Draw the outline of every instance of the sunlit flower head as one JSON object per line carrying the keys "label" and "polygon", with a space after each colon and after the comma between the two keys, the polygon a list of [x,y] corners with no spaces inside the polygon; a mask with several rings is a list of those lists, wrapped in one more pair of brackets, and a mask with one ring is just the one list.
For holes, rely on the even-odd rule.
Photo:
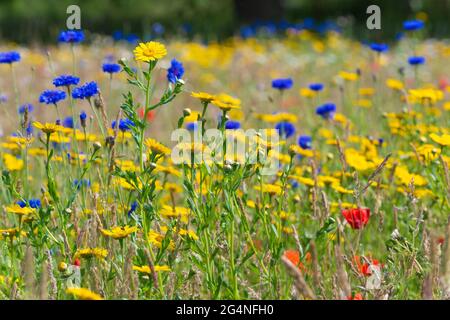
{"label": "sunlit flower head", "polygon": [[165,56],[167,55],[167,51],[164,45],[158,42],[152,41],[145,43],[140,43],[134,50],[135,60],[137,61],[148,62],[157,60],[161,59]]}
{"label": "sunlit flower head", "polygon": [[132,227],[128,226],[117,226],[115,227],[114,227],[109,230],[105,229],[100,229],[101,233],[105,236],[111,237],[114,239],[121,239],[125,238],[131,234],[136,232],[139,229],[135,226]]}

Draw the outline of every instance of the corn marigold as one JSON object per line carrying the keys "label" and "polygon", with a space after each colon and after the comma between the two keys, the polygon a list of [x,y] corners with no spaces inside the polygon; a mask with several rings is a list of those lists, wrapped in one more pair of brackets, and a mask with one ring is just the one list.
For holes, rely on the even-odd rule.
{"label": "corn marigold", "polygon": [[73,287],[71,288],[67,288],[65,293],[73,295],[76,298],[82,300],[103,300],[103,298],[98,294],[93,292],[88,289],[84,288],[77,288]]}
{"label": "corn marigold", "polygon": [[111,230],[102,229],[100,230],[103,235],[106,236],[111,237],[115,239],[122,239],[133,233],[137,232],[138,228],[135,226],[132,227],[128,226],[117,226],[110,229]]}
{"label": "corn marigold", "polygon": [[150,41],[151,42],[141,43],[134,49],[135,60],[137,61],[148,62],[158,60],[162,58],[167,55],[167,51],[164,45],[158,42]]}

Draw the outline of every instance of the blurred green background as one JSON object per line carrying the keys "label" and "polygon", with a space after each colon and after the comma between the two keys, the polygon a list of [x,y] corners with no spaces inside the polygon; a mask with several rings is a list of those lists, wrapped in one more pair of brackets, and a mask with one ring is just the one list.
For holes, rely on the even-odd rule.
{"label": "blurred green background", "polygon": [[[418,12],[426,12],[428,16],[427,31],[431,37],[448,37],[450,33],[448,21],[450,17],[450,0],[297,0],[0,0],[0,39],[26,43],[54,41],[59,31],[65,28],[67,16],[66,9],[71,4],[80,5],[82,28],[91,32],[112,35],[114,31],[120,30],[126,35],[133,34],[143,39],[159,36],[167,37],[182,34],[189,36],[199,35],[206,40],[222,39],[237,33],[242,26],[260,21],[283,22],[299,22],[306,18],[314,18],[317,23],[329,19],[337,22],[344,32],[362,39],[393,39],[401,29],[403,20],[414,18]],[[365,26],[367,17],[366,8],[372,4],[380,5],[382,14],[382,31],[369,31]],[[163,33],[161,24],[165,28]]]}

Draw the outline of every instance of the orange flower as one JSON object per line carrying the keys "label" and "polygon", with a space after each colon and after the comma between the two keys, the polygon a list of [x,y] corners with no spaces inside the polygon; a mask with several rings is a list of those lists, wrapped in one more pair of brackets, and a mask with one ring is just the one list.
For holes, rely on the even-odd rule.
{"label": "orange flower", "polygon": [[361,261],[361,257],[359,256],[354,256],[354,261],[360,273],[365,276],[369,276],[372,275],[372,271],[370,267],[371,266],[376,266],[381,268],[382,266],[379,262],[378,260],[370,258],[363,257],[363,261],[365,261],[363,264]]}
{"label": "orange flower", "polygon": [[[305,271],[306,269],[302,262],[300,260],[300,253],[296,250],[287,250],[284,252],[284,256],[293,264],[298,267],[301,271]],[[306,262],[308,262],[308,264],[311,260],[311,255],[308,251],[308,253],[306,253],[304,257]]]}
{"label": "orange flower", "polygon": [[362,294],[360,293],[356,293],[353,297],[351,296],[347,297],[347,300],[364,300]]}

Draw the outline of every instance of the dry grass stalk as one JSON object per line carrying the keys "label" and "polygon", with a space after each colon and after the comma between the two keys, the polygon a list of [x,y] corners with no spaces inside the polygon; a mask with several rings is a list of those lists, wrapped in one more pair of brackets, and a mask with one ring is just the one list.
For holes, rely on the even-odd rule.
{"label": "dry grass stalk", "polygon": [[316,299],[316,297],[313,291],[308,285],[305,280],[301,272],[298,267],[297,267],[286,257],[284,256],[281,258],[283,263],[286,267],[289,273],[295,280],[294,284],[297,291],[300,294],[306,299],[312,299],[312,300]]}

